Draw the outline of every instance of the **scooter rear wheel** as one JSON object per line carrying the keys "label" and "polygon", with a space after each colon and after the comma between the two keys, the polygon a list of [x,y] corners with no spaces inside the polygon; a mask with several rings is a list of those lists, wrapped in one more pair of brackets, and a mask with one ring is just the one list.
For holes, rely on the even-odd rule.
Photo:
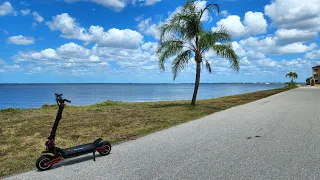
{"label": "scooter rear wheel", "polygon": [[105,150],[98,153],[102,156],[104,156],[109,154],[111,150],[111,144],[109,142],[105,141],[101,143],[100,146],[101,147],[105,148],[103,149]]}
{"label": "scooter rear wheel", "polygon": [[43,171],[48,170],[53,166],[51,165],[46,166],[45,163],[50,161],[54,158],[51,156],[47,155],[43,155],[39,157],[36,162],[36,166],[39,171]]}

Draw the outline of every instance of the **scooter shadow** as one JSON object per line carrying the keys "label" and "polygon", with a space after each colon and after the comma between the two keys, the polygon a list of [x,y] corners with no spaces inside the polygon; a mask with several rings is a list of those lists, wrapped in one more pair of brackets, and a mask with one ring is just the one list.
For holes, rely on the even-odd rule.
{"label": "scooter shadow", "polygon": [[[53,166],[52,169],[55,169],[63,166],[67,166],[77,164],[82,162],[89,161],[89,160],[94,161],[93,159],[93,155],[84,155],[86,156],[81,156],[68,159],[65,159],[58,163]],[[96,154],[96,161],[99,157],[103,157],[100,154]]]}

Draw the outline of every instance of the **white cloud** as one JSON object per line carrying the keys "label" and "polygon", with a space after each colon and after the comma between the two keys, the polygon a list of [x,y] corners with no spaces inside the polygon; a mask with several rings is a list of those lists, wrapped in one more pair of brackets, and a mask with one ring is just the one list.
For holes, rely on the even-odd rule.
{"label": "white cloud", "polygon": [[18,54],[13,57],[14,61],[18,62],[29,61],[41,61],[52,60],[59,59],[55,50],[51,48],[50,48],[37,52],[28,52],[26,53],[19,51]]}
{"label": "white cloud", "polygon": [[146,70],[153,70],[158,68],[158,66],[156,65],[151,65],[147,66],[142,66],[141,69]]}
{"label": "white cloud", "polygon": [[[302,77],[306,76],[308,77],[311,72],[310,67],[318,64],[316,57],[320,55],[320,51],[316,50],[309,52],[305,54],[305,59],[301,58],[290,59],[286,59],[278,60],[272,59],[272,56],[268,57],[262,53],[261,53],[256,50],[249,50],[251,51],[246,51],[245,56],[240,59],[240,72],[246,75],[255,75],[259,74],[264,75],[277,75],[280,82],[282,77],[284,82],[288,80],[283,76],[289,71],[294,71],[298,73]],[[311,44],[308,46],[302,45],[299,43],[294,43],[289,46],[276,46],[279,50],[272,53],[285,54],[296,53],[310,50],[315,48],[316,44]],[[266,39],[261,39],[265,43],[264,45],[268,44]],[[302,81],[304,81],[303,77]]]}
{"label": "white cloud", "polygon": [[310,51],[316,48],[317,45],[314,43],[310,44],[309,46],[299,43],[293,43],[288,45],[280,47],[279,48],[279,53],[284,54],[285,54],[302,53]]}
{"label": "white cloud", "polygon": [[18,71],[23,69],[18,65],[16,64],[12,65],[6,65],[4,66],[4,70],[2,71]]}
{"label": "white cloud", "polygon": [[244,56],[246,52],[240,45],[238,42],[234,41],[232,43],[232,47],[234,51],[235,51],[238,56]]}
{"label": "white cloud", "polygon": [[146,6],[153,5],[157,3],[163,1],[161,0],[139,0],[139,2],[144,2],[144,3]]}
{"label": "white cloud", "polygon": [[229,14],[229,12],[227,10],[223,10],[222,12],[221,10],[221,14],[223,17],[227,17]]}
{"label": "white cloud", "polygon": [[6,68],[12,69],[16,69],[20,68],[20,66],[15,64],[16,65],[9,65],[3,66]]}
{"label": "white cloud", "polygon": [[127,4],[123,1],[119,0],[91,0],[94,2],[98,4],[102,5],[106,7],[110,7],[114,9],[116,11],[121,11],[126,5]]}
{"label": "white cloud", "polygon": [[55,50],[50,48],[48,49],[44,49],[46,50],[41,51],[41,55],[45,58],[52,59],[57,59],[57,55]]}
{"label": "white cloud", "polygon": [[[161,25],[162,25],[173,17],[174,14],[181,12],[182,6],[178,6],[173,12],[168,12],[168,18],[163,21],[160,21],[156,23],[152,22],[152,18],[151,17],[147,18],[144,19],[143,16],[141,16],[134,19],[139,22],[138,24],[138,28],[139,32],[140,32],[147,35],[152,35],[155,39],[159,40],[160,36],[158,29],[159,29]],[[195,1],[194,4],[195,4],[198,11],[206,7],[207,1]],[[203,15],[201,19],[201,21],[205,22],[209,21],[209,23],[212,19],[212,18],[209,13],[210,12],[206,10]]]}
{"label": "white cloud", "polygon": [[110,29],[106,32],[105,33],[103,28],[98,26],[91,26],[89,30],[92,37],[92,41],[96,42],[99,46],[114,47],[118,47],[131,49],[138,48],[141,43],[142,43],[143,37],[141,34],[133,30],[129,29],[125,29],[121,30],[114,28]]}
{"label": "white cloud", "polygon": [[142,50],[154,53],[158,50],[157,49],[158,43],[154,42],[147,42],[143,44],[142,43],[141,48]]}
{"label": "white cloud", "polygon": [[[54,60],[63,60],[66,62],[72,62],[75,58],[74,59],[74,54],[71,53],[66,56],[64,55],[66,54],[58,54],[59,52],[51,48],[49,48],[36,52],[23,52],[19,51],[18,54],[13,57],[14,61],[17,62],[26,62],[30,61],[39,62],[49,61],[50,63],[54,63],[57,61],[51,61]],[[68,57],[68,59],[62,59],[65,58]],[[76,54],[75,57],[77,57]]]}
{"label": "white cloud", "polygon": [[114,28],[107,30],[109,31],[104,31],[104,28],[100,26],[92,26],[88,29],[83,28],[77,23],[75,18],[73,18],[66,13],[64,13],[53,17],[53,22],[45,22],[51,30],[59,30],[62,34],[61,36],[68,39],[76,39],[81,40],[87,42],[94,42],[101,46],[112,47],[127,48],[131,49],[138,48],[142,42],[143,36],[139,32],[129,29],[125,29],[121,30]]}
{"label": "white cloud", "polygon": [[2,59],[0,57],[0,65],[3,65],[7,63]]}
{"label": "white cloud", "polygon": [[[194,3],[198,11],[200,11],[200,10],[205,8],[207,4],[207,1],[206,1],[200,0],[202,1],[194,1]],[[205,22],[213,20],[212,19],[212,18],[209,13],[210,12],[206,10],[203,15],[201,19],[201,21]],[[178,6],[175,10],[175,11],[167,13],[169,14],[169,17],[166,19],[168,20],[172,18],[174,14],[181,12],[182,8],[182,6]]]}
{"label": "white cloud", "polygon": [[252,60],[263,59],[265,58],[265,54],[261,53],[262,52],[257,52],[249,50],[249,52],[248,50],[245,54],[248,58]]}
{"label": "white cloud", "polygon": [[[240,17],[236,15],[231,15],[226,18],[221,20],[218,22],[217,23],[217,27],[222,26],[227,29],[229,33],[231,33],[234,37],[238,37],[243,36],[246,34],[246,29],[245,27],[240,20]],[[214,31],[218,30],[218,28],[213,26],[212,31]]]}
{"label": "white cloud", "polygon": [[62,14],[55,16],[54,16],[52,21],[46,22],[46,23],[52,31],[53,30],[57,30],[61,32],[63,37],[70,39],[74,38],[76,39],[77,38],[84,41],[88,41],[89,39],[89,37],[85,37],[86,35],[86,30],[78,25],[75,18],[73,18],[67,13],[62,13]]}
{"label": "white cloud", "polygon": [[40,16],[38,12],[34,11],[32,14],[34,18],[34,20],[38,22],[38,23],[42,23],[44,20],[45,19],[41,16]]}
{"label": "white cloud", "polygon": [[254,35],[261,34],[266,32],[267,25],[268,27],[267,22],[263,15],[263,13],[259,12],[254,12],[250,11],[245,14],[244,25],[245,25],[247,30],[249,34]]}
{"label": "white cloud", "polygon": [[266,37],[268,38],[263,39],[256,37],[249,37],[251,38],[244,39],[239,42],[239,43],[242,47],[243,48],[248,51],[251,50],[256,52],[260,52],[265,54],[275,52],[277,51],[276,45],[276,41],[275,38],[271,37]]}
{"label": "white cloud", "polygon": [[290,29],[292,30],[282,29],[278,29],[275,33],[275,35],[278,39],[278,44],[288,44],[298,42],[303,42],[312,41],[316,39],[317,37],[317,32],[313,32],[306,30]]}
{"label": "white cloud", "polygon": [[287,29],[294,29],[314,31],[320,31],[320,0],[306,0],[302,1],[298,0],[273,0],[270,4],[266,5],[264,9],[265,10],[265,14],[269,16],[272,20],[274,24],[280,28]]}
{"label": "white cloud", "polygon": [[32,27],[35,28],[38,24],[39,22],[39,24],[43,22],[44,20],[44,19],[39,13],[35,11],[31,13],[31,10],[30,9],[27,9],[19,11],[21,12],[23,16],[30,15],[34,16],[33,17],[34,22],[32,23]]}
{"label": "white cloud", "polygon": [[46,71],[57,71],[62,68],[65,69],[74,70],[74,75],[77,72],[84,74],[90,72],[94,74],[99,72],[99,69],[103,70],[105,67],[109,67],[109,62],[114,62],[126,69],[133,68],[137,73],[141,70],[150,70],[154,69],[158,66],[157,62],[157,58],[155,54],[155,50],[156,42],[147,42],[142,45],[139,49],[125,49],[105,47],[101,47],[97,45],[93,45],[92,49],[88,49],[72,42],[59,46],[57,49],[48,48],[40,51],[23,52],[21,51],[13,57],[14,62],[18,63],[23,62],[29,65],[30,73],[36,73],[30,69],[41,67],[41,72]]}
{"label": "white cloud", "polygon": [[239,60],[241,68],[242,70],[243,66],[252,66],[252,64],[248,59],[248,57],[244,57]]}
{"label": "white cloud", "polygon": [[320,49],[319,49],[317,50],[316,50],[306,53],[304,57],[308,59],[315,60],[320,60],[319,56],[320,58]]}
{"label": "white cloud", "polygon": [[283,46],[279,46],[277,43],[278,40],[277,37],[267,37],[263,39],[262,38],[254,37],[249,37],[251,38],[244,39],[239,42],[243,49],[247,51],[252,51],[256,53],[259,52],[265,54],[270,54],[279,55],[288,54],[301,53],[313,50],[316,46],[314,43],[307,45],[300,43],[293,43]]}
{"label": "white cloud", "polygon": [[25,37],[21,35],[17,35],[19,36],[12,36],[7,39],[7,42],[10,44],[23,45],[27,45],[34,44],[34,40],[35,41],[33,37]]}
{"label": "white cloud", "polygon": [[14,9],[11,4],[11,3],[7,1],[5,2],[1,5],[0,6],[0,16],[4,16],[6,15],[13,14],[15,13]]}
{"label": "white cloud", "polygon": [[89,57],[89,61],[94,62],[99,62],[100,61],[98,56],[94,55],[92,55]]}
{"label": "white cloud", "polygon": [[138,28],[139,32],[144,33],[142,34],[152,35],[155,39],[159,40],[160,39],[160,35],[158,29],[159,29],[161,24],[160,23],[158,24],[152,23],[152,18],[146,18],[148,19],[141,20],[139,24],[138,23]]}
{"label": "white cloud", "polygon": [[216,23],[217,27],[213,27],[212,30],[215,31],[219,29],[217,28],[223,27],[227,29],[234,37],[238,37],[261,34],[266,32],[267,24],[267,22],[261,12],[254,12],[250,11],[246,13],[244,18],[244,22],[242,23],[239,16],[237,15],[230,15],[226,18],[222,19]]}
{"label": "white cloud", "polygon": [[23,1],[20,1],[20,4],[25,6],[29,6],[31,5]]}
{"label": "white cloud", "polygon": [[298,59],[288,60],[281,60],[279,63],[282,67],[287,69],[298,68],[304,68],[311,69],[309,68],[313,65],[311,65],[310,61],[304,60],[306,59],[296,58]]}
{"label": "white cloud", "polygon": [[57,48],[57,53],[62,56],[66,56],[83,57],[88,57],[90,53],[90,50],[83,47],[72,42],[71,43],[65,44]]}
{"label": "white cloud", "polygon": [[[199,11],[205,8],[207,4],[207,1],[196,1],[194,2],[198,11]],[[201,20],[202,21],[206,22],[207,21],[211,21],[212,19],[212,18],[209,13],[210,12],[206,10],[203,14]]]}
{"label": "white cloud", "polygon": [[152,43],[145,43],[145,44],[140,47],[142,48],[136,49],[119,49],[115,50],[114,48],[108,48],[104,47],[94,46],[91,51],[92,53],[93,54],[101,58],[106,59],[109,61],[113,61],[120,65],[125,67],[129,66],[132,67],[136,67],[138,68],[143,65],[147,65],[148,63],[153,62],[155,63],[157,60],[157,58],[153,49],[154,44]]}
{"label": "white cloud", "polygon": [[1,29],[0,27],[0,31],[1,31],[5,34],[7,35],[9,32],[4,29]]}
{"label": "white cloud", "polygon": [[302,77],[306,75],[309,76],[310,67],[312,66],[312,62],[308,61],[309,60],[299,58],[288,60],[284,59],[280,61],[274,60],[273,59],[264,57],[259,59],[251,59],[250,57],[246,56],[242,58],[241,57],[240,62],[241,67],[240,70],[242,72],[246,75],[255,75],[259,74],[264,75],[275,75],[283,77],[283,80],[285,80],[285,76],[284,75],[289,71],[295,71]]}
{"label": "white cloud", "polygon": [[19,11],[21,12],[23,16],[29,15],[31,11],[29,10],[31,9],[27,9]]}
{"label": "white cloud", "polygon": [[264,58],[266,59],[261,59],[257,61],[256,61],[258,65],[262,66],[263,67],[267,67],[271,68],[270,67],[274,68],[275,67],[279,67],[278,64],[278,62],[276,61],[274,61],[268,58]]}
{"label": "white cloud", "polygon": [[102,5],[102,6],[110,8],[116,11],[121,11],[126,5],[126,1],[124,0],[63,0],[68,3],[83,1],[90,1],[97,4]]}

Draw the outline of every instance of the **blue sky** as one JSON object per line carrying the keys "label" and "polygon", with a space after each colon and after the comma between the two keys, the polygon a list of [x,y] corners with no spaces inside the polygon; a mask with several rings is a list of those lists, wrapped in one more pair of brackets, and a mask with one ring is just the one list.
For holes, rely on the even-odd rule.
{"label": "blue sky", "polygon": [[[79,82],[84,83],[123,83],[127,82],[136,83],[179,83],[184,82],[193,83],[195,78],[195,65],[192,61],[179,75],[174,82],[170,66],[172,58],[167,61],[165,72],[160,72],[155,52],[158,41],[157,29],[174,13],[183,5],[184,0],[44,0],[0,0],[0,83],[49,83],[58,82],[75,83]],[[218,0],[216,1],[197,1],[197,8],[203,8],[208,3],[214,2],[220,5],[221,12],[218,16],[216,13],[206,14],[202,21],[206,29],[212,31],[216,30],[223,25],[233,36],[233,47],[240,58],[240,71],[236,73],[230,69],[229,62],[216,56],[214,52],[210,51],[206,53],[206,58],[211,62],[213,71],[210,75],[204,68],[201,75],[201,83],[224,82],[286,82],[285,74],[289,71],[296,71],[299,75],[298,81],[304,82],[311,74],[311,67],[320,64],[320,41],[318,35],[320,31],[320,0],[314,0],[261,0],[257,1],[249,0]]]}

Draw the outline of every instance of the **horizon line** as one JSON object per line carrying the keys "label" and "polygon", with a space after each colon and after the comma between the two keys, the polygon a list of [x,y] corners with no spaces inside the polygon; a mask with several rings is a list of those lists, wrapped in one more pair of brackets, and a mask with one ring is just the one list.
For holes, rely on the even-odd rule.
{"label": "horizon line", "polygon": [[[43,83],[45,82],[38,82],[24,83],[20,83],[14,82],[16,83],[0,83],[1,84],[195,84],[193,83],[186,83],[188,82],[182,83],[165,83],[161,82],[157,83],[151,83],[147,82],[137,83],[138,82],[132,83],[128,82],[122,83],[121,82],[117,83],[112,82],[108,83],[102,82],[97,83],[83,82],[71,82],[73,83],[65,82],[49,82]],[[202,84],[259,84],[263,83],[263,84],[267,83],[271,84],[278,83],[287,83],[285,82],[214,82],[212,83],[199,83]],[[305,83],[303,82],[295,82],[298,83]]]}

